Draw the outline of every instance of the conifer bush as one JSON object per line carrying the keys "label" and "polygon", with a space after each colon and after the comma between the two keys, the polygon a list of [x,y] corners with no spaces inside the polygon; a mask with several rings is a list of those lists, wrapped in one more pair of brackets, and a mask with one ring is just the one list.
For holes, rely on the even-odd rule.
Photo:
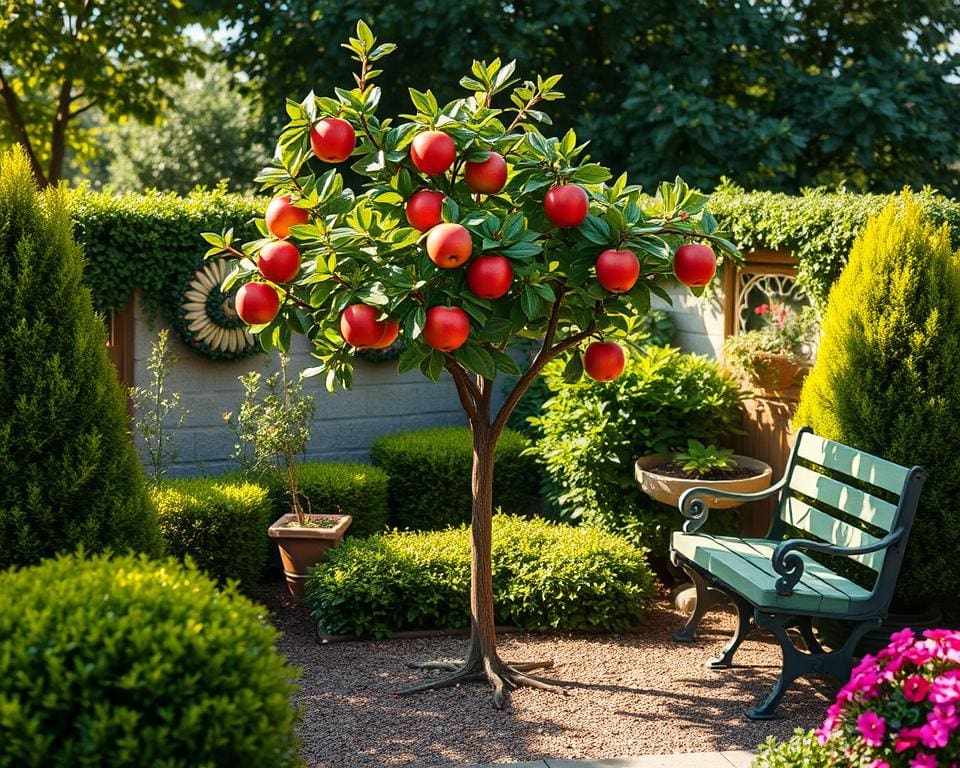
{"label": "conifer bush", "polygon": [[147,495],[142,467],[129,434],[124,396],[107,355],[104,322],[94,313],[88,289],[81,286],[82,255],[72,236],[64,191],[56,190],[39,195],[24,154],[17,148],[0,157],[0,292],[7,304],[0,318],[0,475],[0,568],[31,563],[54,553],[72,550],[81,544],[89,551],[132,549],[156,553],[160,543],[156,519]]}
{"label": "conifer bush", "polygon": [[822,328],[823,336],[816,364],[806,381],[794,423],[811,426],[816,433],[906,466],[920,464],[929,470],[897,586],[895,605],[901,608],[926,607],[931,602],[954,603],[960,591],[960,570],[956,566],[956,555],[960,548],[960,376],[956,370],[960,355],[960,262],[952,250],[947,227],[923,223],[921,205],[907,192],[870,221],[853,246],[848,265],[831,292]]}

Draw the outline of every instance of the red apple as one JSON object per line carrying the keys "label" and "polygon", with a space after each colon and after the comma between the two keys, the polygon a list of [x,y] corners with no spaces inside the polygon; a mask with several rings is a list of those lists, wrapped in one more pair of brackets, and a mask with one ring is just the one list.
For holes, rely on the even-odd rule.
{"label": "red apple", "polygon": [[470,329],[469,318],[461,308],[436,306],[428,309],[423,332],[423,338],[429,346],[444,352],[449,352],[455,350],[463,345],[469,336]]}
{"label": "red apple", "polygon": [[639,260],[633,252],[628,250],[616,250],[608,249],[601,253],[596,263],[596,272],[598,280],[605,289],[614,293],[622,293],[630,291],[635,284],[640,274],[640,267]]}
{"label": "red apple", "polygon": [[588,214],[589,202],[586,192],[579,186],[572,184],[556,186],[548,191],[544,199],[544,210],[549,221],[560,228],[572,228],[581,225]]}
{"label": "red apple", "polygon": [[280,299],[275,289],[270,285],[263,283],[247,283],[240,287],[235,298],[235,308],[239,317],[248,325],[259,325],[271,322],[277,315],[280,305]]}
{"label": "red apple", "polygon": [[429,175],[444,174],[452,165],[456,156],[456,146],[454,141],[449,135],[439,131],[427,131],[417,135],[412,142],[410,150],[410,155],[414,164],[420,171]]}
{"label": "red apple", "polygon": [[445,195],[441,192],[425,189],[421,189],[411,195],[406,204],[406,218],[412,227],[422,232],[428,231],[442,221],[441,211]]}
{"label": "red apple", "polygon": [[260,272],[266,279],[276,283],[286,283],[295,279],[299,273],[301,257],[299,251],[293,243],[285,240],[278,240],[267,243],[260,251],[257,262]]}
{"label": "red apple", "polygon": [[383,334],[376,344],[370,346],[375,349],[382,349],[390,346],[398,338],[399,332],[399,323],[388,321],[381,321],[380,323],[383,327]]}
{"label": "red apple", "polygon": [[432,228],[426,238],[426,249],[429,257],[439,268],[448,269],[460,266],[470,258],[473,246],[470,234],[462,225],[454,223],[443,223]]}
{"label": "red apple", "polygon": [[618,378],[625,368],[625,356],[620,346],[614,342],[593,342],[587,349],[584,355],[584,368],[588,376],[599,382],[607,382]]}
{"label": "red apple", "polygon": [[370,347],[378,344],[384,334],[384,324],[377,321],[379,310],[374,307],[363,304],[353,304],[345,308],[340,318],[340,333],[346,342],[358,348]]}
{"label": "red apple", "polygon": [[499,255],[479,256],[471,262],[466,270],[466,279],[468,287],[476,296],[486,299],[497,299],[507,293],[511,286],[513,278],[513,269],[508,259]]}
{"label": "red apple", "polygon": [[349,158],[355,148],[356,138],[354,129],[348,121],[338,118],[326,117],[311,128],[310,137],[311,146],[315,154],[320,160],[330,163],[340,163]]}
{"label": "red apple", "polygon": [[485,194],[498,194],[504,187],[507,180],[507,166],[503,156],[496,152],[490,151],[485,161],[479,162],[466,162],[464,176],[467,185],[474,192]]}
{"label": "red apple", "polygon": [[716,273],[717,259],[712,249],[705,245],[699,244],[686,244],[677,249],[674,258],[674,274],[680,282],[690,287],[702,287],[708,285]]}
{"label": "red apple", "polygon": [[265,217],[267,228],[277,238],[284,239],[290,235],[290,228],[295,225],[307,224],[309,216],[307,210],[293,205],[290,195],[284,195],[273,199],[267,207]]}

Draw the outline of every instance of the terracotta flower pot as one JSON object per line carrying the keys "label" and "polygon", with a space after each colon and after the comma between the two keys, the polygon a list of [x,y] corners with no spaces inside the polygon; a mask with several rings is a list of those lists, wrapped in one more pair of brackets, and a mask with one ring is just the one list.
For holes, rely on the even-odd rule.
{"label": "terracotta flower pot", "polygon": [[[772,467],[763,461],[735,454],[733,458],[740,467],[757,470],[759,474],[750,477],[725,480],[713,480],[680,478],[656,473],[650,470],[673,460],[675,454],[657,454],[637,459],[635,467],[635,476],[643,491],[652,498],[663,503],[676,507],[683,492],[690,488],[703,487],[739,493],[750,493],[764,490],[770,486],[772,479]],[[727,509],[739,506],[742,502],[714,497],[708,497],[707,501],[711,508]]]}
{"label": "terracotta flower pot", "polygon": [[299,599],[303,597],[305,580],[309,569],[322,560],[327,550],[336,545],[343,537],[352,520],[350,515],[305,515],[309,519],[316,520],[320,519],[337,520],[336,525],[330,528],[290,526],[297,519],[295,514],[289,513],[276,520],[268,529],[268,535],[276,541],[281,557],[284,573],[290,593]]}
{"label": "terracotta flower pot", "polygon": [[785,390],[792,386],[801,382],[809,369],[803,362],[793,356],[767,353],[757,353],[751,370],[750,382],[753,387],[761,390],[775,392]]}

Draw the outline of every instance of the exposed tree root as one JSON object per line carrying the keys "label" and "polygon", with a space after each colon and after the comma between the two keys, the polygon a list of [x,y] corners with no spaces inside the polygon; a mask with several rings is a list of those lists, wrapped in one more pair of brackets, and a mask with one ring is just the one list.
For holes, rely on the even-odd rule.
{"label": "exposed tree root", "polygon": [[552,666],[552,661],[528,661],[511,663],[502,661],[496,656],[492,659],[476,657],[458,665],[452,662],[426,662],[409,664],[410,668],[446,671],[452,673],[438,679],[400,691],[398,695],[409,695],[421,692],[456,686],[466,682],[485,681],[493,687],[493,703],[495,708],[502,709],[506,700],[506,690],[525,686],[565,695],[564,683],[551,681],[526,673],[536,669],[548,668]]}

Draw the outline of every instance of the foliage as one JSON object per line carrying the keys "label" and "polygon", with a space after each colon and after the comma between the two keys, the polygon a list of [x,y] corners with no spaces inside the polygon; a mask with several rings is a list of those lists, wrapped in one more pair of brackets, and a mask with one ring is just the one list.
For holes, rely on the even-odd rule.
{"label": "foliage", "polygon": [[176,428],[180,428],[189,412],[182,404],[180,392],[167,392],[167,376],[178,360],[170,351],[169,330],[163,327],[158,334],[157,340],[152,344],[146,367],[150,374],[149,387],[134,387],[129,390],[135,413],[138,417],[133,425],[143,441],[149,457],[152,481],[157,482],[165,475],[168,465],[176,461],[178,450],[176,443],[176,432],[170,432],[169,419],[174,421]]}
{"label": "foliage", "polygon": [[765,743],[759,746],[759,753],[752,764],[752,768],[830,768],[827,754],[820,745],[813,730],[807,731],[797,728],[790,739],[779,743],[774,736],[768,737]]}
{"label": "foliage", "polygon": [[531,451],[546,473],[545,495],[561,519],[587,521],[626,535],[632,542],[649,549],[659,558],[666,558],[670,530],[680,524],[677,511],[649,500],[635,484],[633,463],[638,456],[670,452],[687,445],[689,439],[723,442],[740,426],[739,388],[711,360],[668,348],[651,347],[629,359],[623,375],[611,385],[585,381],[571,385],[565,383],[559,365],[550,369],[547,381],[554,394],[535,423],[542,435]]}
{"label": "foliage", "polygon": [[252,483],[219,478],[188,478],[167,480],[150,490],[158,512],[161,531],[168,553],[180,559],[191,558],[202,571],[222,585],[235,579],[244,591],[249,592],[255,586],[266,561],[268,545],[266,530],[272,519],[273,506],[268,489]]}
{"label": "foliage", "polygon": [[293,671],[273,647],[278,633],[262,619],[263,610],[229,588],[221,592],[192,566],[184,567],[172,560],[152,561],[130,557],[82,559],[71,555],[0,576],[0,693],[5,715],[0,720],[0,765],[4,768],[67,768],[108,764],[119,768],[152,765],[239,766],[244,765],[299,766],[291,703]]}
{"label": "foliage", "polygon": [[[389,491],[389,522],[391,526],[415,530],[432,530],[467,522],[471,519],[471,468],[473,457],[473,443],[470,431],[462,427],[442,427],[396,433],[378,438],[371,447],[371,462],[387,474]],[[509,513],[523,513],[528,510],[538,489],[538,473],[535,461],[524,453],[530,444],[522,436],[507,429],[502,434],[496,448],[494,478],[494,505]]]}
{"label": "foliage", "polygon": [[82,255],[73,239],[64,196],[60,190],[38,195],[25,155],[16,148],[0,156],[0,290],[8,303],[0,318],[0,392],[0,477],[0,568],[31,563],[57,552],[68,551],[82,545],[91,551],[131,549],[154,553],[159,545],[156,517],[147,497],[142,467],[130,438],[124,396],[107,355],[104,322],[94,314],[88,291],[81,285]]}
{"label": "foliage", "polygon": [[[843,190],[832,192],[825,189],[803,190],[799,196],[762,192],[747,192],[733,184],[727,183],[719,187],[711,197],[711,209],[722,226],[743,250],[768,249],[789,251],[799,261],[798,282],[819,306],[825,304],[830,289],[840,275],[854,241],[869,219],[889,204],[893,196],[854,194]],[[916,196],[924,220],[937,224],[948,224],[954,246],[960,246],[960,203],[925,190]]]}
{"label": "foliage", "polygon": [[682,468],[686,472],[691,473],[698,477],[703,476],[713,471],[730,471],[738,467],[738,463],[733,457],[733,449],[721,449],[714,445],[705,445],[697,439],[690,439],[687,443],[686,451],[676,454],[674,459]]}
{"label": "foliage", "polygon": [[[621,538],[598,530],[578,529],[541,520],[498,515],[494,517],[493,550],[493,583],[497,622],[527,629],[604,629],[617,632],[640,623],[653,596],[653,579],[642,554]],[[469,625],[470,543],[466,526],[434,532],[394,532],[365,539],[349,540],[332,550],[311,573],[307,583],[307,600],[320,626],[332,633],[382,637],[403,629],[458,628]]]}
{"label": "foliage", "polygon": [[[353,90],[337,89],[335,97],[309,95],[300,103],[287,100],[289,123],[282,129],[275,159],[256,179],[276,195],[288,195],[309,214],[308,223],[292,227],[290,236],[308,260],[299,280],[280,287],[284,304],[274,322],[253,328],[265,349],[288,347],[293,333],[308,334],[321,364],[310,372],[325,375],[328,389],[352,384],[352,350],[342,339],[338,327],[343,308],[355,302],[370,304],[398,323],[408,347],[399,360],[400,373],[417,367],[433,381],[449,370],[477,410],[468,371],[491,381],[498,373],[517,374],[517,365],[503,349],[516,336],[545,339],[540,365],[591,336],[627,334],[629,317],[648,311],[651,293],[672,276],[673,251],[688,240],[705,240],[730,257],[737,251],[718,231],[704,195],[689,188],[681,179],[660,185],[655,198],[646,197],[622,175],[610,184],[611,171],[590,161],[572,130],[561,139],[545,137],[538,128],[547,121],[539,107],[563,97],[556,89],[560,75],[520,83],[513,62],[475,62],[462,84],[468,95],[442,106],[431,92],[409,91],[415,113],[400,122],[376,116],[382,93],[372,82],[392,44],[378,45],[369,27],[359,21],[356,36],[345,45],[360,68]],[[478,298],[467,288],[463,269],[440,269],[426,256],[421,233],[407,224],[403,203],[417,189],[435,187],[444,193],[443,220],[460,224],[471,234],[475,252],[497,253],[509,259],[516,278],[512,292],[497,301]],[[351,168],[367,179],[362,195],[345,188],[337,168],[318,174],[311,165],[310,131],[326,115],[348,120],[359,137]],[[430,348],[422,337],[428,307],[454,304],[471,318],[471,338],[451,355]],[[644,276],[628,294],[610,294],[590,274],[599,252],[608,247],[631,249],[639,255]],[[547,221],[542,202],[549,186],[570,182],[589,190],[592,213],[581,226],[561,231]],[[408,153],[415,134],[439,127],[454,141],[458,157],[450,173],[423,178]],[[512,169],[503,192],[476,196],[458,176],[466,162],[486,160],[491,150],[508,155]],[[257,219],[263,238],[237,246],[234,233],[206,234],[212,257],[228,254],[238,260],[235,280],[260,279],[253,259],[270,238],[265,221]],[[580,355],[572,354],[571,371],[580,369]],[[539,369],[530,367],[528,381]]]}
{"label": "foliage", "polygon": [[299,525],[305,525],[306,519],[298,484],[295,455],[303,453],[310,438],[310,426],[316,413],[316,403],[312,395],[304,394],[302,373],[295,382],[288,375],[289,358],[285,355],[279,355],[279,370],[270,374],[263,383],[265,388],[261,396],[262,375],[254,370],[239,378],[244,390],[244,396],[235,419],[230,412],[224,414],[224,418],[236,434],[238,441],[238,459],[243,467],[251,472],[269,473],[284,478],[289,509],[295,514]]}
{"label": "foliage", "polygon": [[[663,309],[653,309],[642,316],[628,319],[633,321],[628,338],[631,347],[637,349],[647,346],[667,346],[672,344],[675,333],[675,326],[670,314]],[[538,430],[530,420],[541,415],[543,405],[553,394],[544,378],[537,378],[517,404],[507,423],[509,427],[534,440],[538,437]],[[528,365],[532,360],[532,356],[535,351],[528,343]],[[515,380],[508,376],[505,383],[512,386]]]}
{"label": "foliage", "polygon": [[[352,522],[347,534],[353,536],[368,536],[383,531],[387,523],[388,497],[388,477],[381,469],[364,464],[331,462],[299,462],[296,469],[299,494],[309,502],[309,506],[316,514],[343,514],[352,516]],[[266,476],[265,480],[270,490],[276,512],[281,514],[289,510],[289,494],[281,480],[275,476]]]}
{"label": "foliage", "polygon": [[960,758],[960,670],[960,631],[939,629],[926,630],[919,638],[908,628],[892,635],[889,645],[875,656],[866,655],[854,669],[848,683],[842,688],[817,734],[818,740],[832,764],[884,765],[890,768],[916,768],[955,765]]}
{"label": "foliage", "polygon": [[206,66],[202,77],[188,73],[183,84],[168,88],[168,104],[159,120],[146,122],[132,120],[99,128],[104,146],[104,156],[94,160],[95,170],[111,188],[123,192],[134,192],[154,188],[187,194],[199,185],[214,186],[222,182],[235,191],[250,192],[253,187],[248,181],[270,156],[261,139],[259,123],[261,110],[258,97],[238,95],[239,79],[222,63],[212,63]]}
{"label": "foliage", "polygon": [[947,229],[924,223],[921,205],[912,195],[903,195],[869,223],[851,251],[849,264],[831,293],[822,328],[823,335],[815,367],[806,380],[794,423],[809,426],[818,434],[906,466],[923,465],[929,472],[899,578],[895,600],[900,606],[927,607],[933,601],[955,602],[960,591],[960,575],[950,554],[960,549],[960,512],[955,501],[960,495],[960,378],[956,374],[956,362],[960,357],[960,275],[957,258],[952,252]]}
{"label": "foliage", "polygon": [[71,134],[71,124],[87,110],[96,107],[112,120],[130,116],[151,121],[165,105],[164,83],[179,82],[186,71],[200,67],[200,47],[183,33],[184,27],[200,19],[192,4],[168,0],[146,3],[141,0],[113,0],[108,3],[43,0],[1,0],[0,5],[0,116],[0,138],[18,142],[28,155],[38,182],[52,184],[59,182],[67,146],[84,140]]}
{"label": "foliage", "polygon": [[252,87],[273,103],[311,86],[326,93],[350,77],[331,30],[348,28],[361,15],[398,44],[394,72],[384,72],[383,107],[390,113],[400,112],[406,82],[429,82],[439,98],[452,95],[461,76],[457,56],[425,56],[424,51],[456,51],[468,59],[516,58],[524,71],[577,73],[564,87],[568,100],[553,107],[551,114],[561,134],[570,127],[596,138],[595,157],[600,163],[622,165],[647,186],[678,173],[695,185],[711,189],[724,174],[747,186],[791,191],[844,180],[859,189],[892,191],[904,184],[932,185],[957,194],[959,149],[955,129],[960,52],[952,42],[960,25],[960,8],[953,2],[784,3],[779,0],[733,3],[716,0],[675,0],[644,3],[641,14],[632,3],[577,0],[490,4],[484,0],[357,0],[347,3],[324,0],[254,1],[208,0],[239,26],[240,33],[231,43],[231,61],[253,76]]}
{"label": "foliage", "polygon": [[813,307],[804,307],[798,311],[789,307],[785,302],[772,302],[768,305],[764,303],[755,308],[755,314],[762,316],[763,324],[762,328],[727,337],[723,346],[723,360],[733,373],[747,379],[762,377],[771,356],[781,356],[800,362],[808,358],[812,352],[811,345],[817,331],[817,314]]}

